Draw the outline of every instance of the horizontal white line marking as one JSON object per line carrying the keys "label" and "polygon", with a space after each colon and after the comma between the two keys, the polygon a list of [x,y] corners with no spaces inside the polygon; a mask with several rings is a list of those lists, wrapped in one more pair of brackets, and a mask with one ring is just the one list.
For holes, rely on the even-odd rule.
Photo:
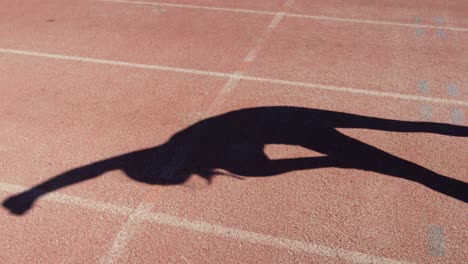
{"label": "horizontal white line marking", "polygon": [[429,97],[414,95],[403,94],[390,92],[384,92],[378,91],[336,86],[315,84],[302,82],[282,80],[249,76],[244,75],[240,79],[251,81],[263,82],[293,86],[303,87],[316,89],[323,90],[328,90],[332,91],[343,92],[373,96],[379,97],[392,98],[407,100],[419,101],[435,103],[440,104],[455,105],[468,106],[468,102],[441,98]]}
{"label": "horizontal white line marking", "polygon": [[[134,210],[134,208],[102,202],[96,201],[90,201],[89,199],[73,196],[61,194],[57,192],[53,192],[40,197],[42,201],[42,199],[53,201],[70,205],[74,205],[85,208],[97,211],[110,213],[124,215],[130,215]],[[23,192],[29,189],[28,187],[6,183],[0,183],[0,190],[9,193],[18,193]]]}
{"label": "horizontal white line marking", "polygon": [[464,106],[468,106],[468,102],[457,100],[404,94],[389,92],[383,92],[379,91],[335,86],[284,80],[258,77],[225,73],[217,72],[174,67],[155,65],[142,64],[118,61],[83,57],[62,55],[11,49],[6,49],[0,48],[0,53],[4,53],[31,56],[74,61],[102,64],[121,66],[127,67],[140,68],[183,73],[210,76],[214,77],[231,78],[250,81],[263,82],[293,86],[303,87],[321,90],[326,90],[349,93],[388,98],[393,98],[405,100],[428,102],[440,104]]}
{"label": "horizontal white line marking", "polygon": [[232,74],[217,72],[198,70],[184,68],[165,66],[145,64],[133,63],[120,61],[100,59],[85,57],[63,55],[37,52],[21,50],[10,49],[6,49],[0,48],[0,53],[6,53],[22,55],[30,56],[43,57],[54,59],[68,60],[75,61],[85,62],[99,64],[104,64],[120,66],[138,68],[151,69],[164,71],[168,71],[193,74],[210,76],[217,77],[230,78]]}
{"label": "horizontal white line marking", "polygon": [[[341,259],[357,263],[407,263],[400,261],[388,258],[371,255],[359,252],[296,240],[248,231],[235,228],[226,227],[201,221],[197,221],[170,215],[169,214],[152,212],[145,208],[138,208],[138,213],[134,213],[134,209],[128,207],[95,201],[94,200],[66,195],[56,192],[51,194],[46,195],[44,199],[65,204],[78,206],[83,208],[92,209],[101,212],[123,214],[128,216],[132,216],[132,221],[148,221],[157,224],[182,228],[211,235],[235,239],[249,242],[254,244],[258,244],[324,256],[337,259]],[[0,190],[9,193],[23,192],[29,188],[27,187],[6,183],[0,183]],[[127,243],[127,235],[125,232],[122,242],[118,236],[115,245],[116,249],[111,251],[111,257],[102,259],[105,262],[113,259],[121,247],[120,242]]]}
{"label": "horizontal white line marking", "polygon": [[200,221],[196,221],[161,213],[146,213],[146,219],[152,222],[159,224],[173,226],[179,228],[184,228],[193,231],[229,238],[247,241],[254,244],[261,244],[278,248],[282,248],[297,251],[350,261],[354,263],[407,263],[383,257],[375,256],[359,252],[325,246],[317,244],[294,240],[282,237],[277,237],[265,234],[257,233],[234,228],[225,227]]}
{"label": "horizontal white line marking", "polygon": [[[284,16],[321,20],[327,20],[341,22],[359,23],[392,26],[406,27],[425,28],[440,29],[456,31],[468,31],[468,28],[434,25],[422,24],[404,23],[385,21],[354,19],[344,18],[325,16],[321,16],[301,14],[289,13],[285,13]],[[157,2],[138,1],[116,0],[101,0],[99,1],[110,2],[125,3],[129,4],[146,5],[163,6],[180,8],[201,9],[219,11],[237,12],[258,14],[267,15],[275,15],[278,13],[271,11],[266,11],[254,10],[231,8],[216,7],[195,5],[180,4],[176,4]]]}
{"label": "horizontal white line marking", "polygon": [[249,13],[261,14],[272,15],[276,15],[276,12],[264,11],[260,11],[244,9],[230,8],[217,7],[203,6],[196,5],[182,4],[161,3],[157,2],[137,1],[115,0],[101,0],[99,1],[107,2],[111,2],[124,3],[142,5],[146,5],[163,6],[180,8],[197,9],[213,10],[220,11],[236,12]]}
{"label": "horizontal white line marking", "polygon": [[[290,13],[285,16],[305,18],[320,20],[326,20],[342,22],[360,23],[380,25],[393,26],[407,27],[422,28],[441,29],[455,31],[468,31],[468,28],[457,27],[443,26],[432,25],[424,24],[402,23],[397,22],[383,21],[370,20],[354,19],[344,18],[324,16],[305,15],[301,14],[292,14]],[[113,0],[106,0],[111,1]]]}
{"label": "horizontal white line marking", "polygon": [[127,220],[122,227],[115,237],[109,250],[100,260],[99,264],[111,264],[117,262],[117,260],[122,254],[132,237],[135,234],[141,223],[144,219],[140,216],[150,210],[151,210],[152,206],[145,203],[141,203],[134,211],[134,212],[129,215]]}

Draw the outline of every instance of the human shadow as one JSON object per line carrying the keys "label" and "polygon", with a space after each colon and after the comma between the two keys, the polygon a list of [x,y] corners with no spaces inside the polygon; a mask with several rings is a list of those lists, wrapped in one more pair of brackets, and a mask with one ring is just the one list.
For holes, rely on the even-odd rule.
{"label": "human shadow", "polygon": [[[35,201],[43,195],[64,187],[95,178],[108,171],[121,170],[134,180],[149,184],[170,185],[183,183],[192,175],[196,174],[210,181],[213,176],[224,174],[221,170],[235,175],[247,177],[262,177],[276,175],[291,171],[329,167],[357,169],[375,172],[419,183],[431,189],[466,203],[468,184],[462,181],[445,176],[383,151],[375,147],[340,133],[336,128],[360,128],[399,132],[417,132],[432,133],[460,137],[468,137],[468,127],[427,122],[414,122],[391,120],[323,110],[282,106],[241,109],[202,120],[175,134],[165,143],[155,147],[128,153],[99,161],[67,171],[33,187],[26,191],[6,199],[2,204],[12,213],[21,215],[30,209]],[[268,144],[277,144],[298,145],[325,155],[317,157],[287,158],[271,160],[264,152],[264,147]]]}

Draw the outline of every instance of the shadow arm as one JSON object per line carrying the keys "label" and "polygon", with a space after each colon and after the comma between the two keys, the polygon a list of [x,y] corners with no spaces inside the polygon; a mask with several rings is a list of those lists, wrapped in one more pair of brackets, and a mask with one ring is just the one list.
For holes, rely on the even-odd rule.
{"label": "shadow arm", "polygon": [[10,197],[3,202],[3,206],[9,210],[14,214],[21,215],[30,209],[35,201],[40,197],[46,194],[65,187],[88,180],[95,178],[104,173],[118,168],[118,158],[112,158],[73,169],[56,176],[53,178],[39,184],[26,191]]}

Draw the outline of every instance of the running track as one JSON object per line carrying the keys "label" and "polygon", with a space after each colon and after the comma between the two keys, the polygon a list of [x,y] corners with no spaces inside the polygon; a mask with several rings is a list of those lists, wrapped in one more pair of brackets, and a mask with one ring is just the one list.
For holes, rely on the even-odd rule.
{"label": "running track", "polygon": [[[163,144],[176,133],[199,121],[234,110],[263,106],[292,106],[326,110],[394,120],[430,122],[467,126],[468,94],[468,2],[463,0],[443,1],[233,0],[177,0],[164,2],[113,0],[52,0],[2,1],[0,7],[0,196],[3,201],[59,174],[101,160]],[[0,213],[0,263],[468,263],[468,209],[466,200],[456,199],[415,182],[371,171],[333,167],[289,171],[273,177],[243,177],[215,176],[210,183],[196,175],[177,185],[150,185],[132,180],[121,170],[106,170],[101,176],[43,195],[25,214],[17,215],[2,207]],[[468,181],[468,135],[454,136],[419,131],[415,133],[359,128],[339,128],[341,133],[424,168],[464,183]],[[293,145],[269,144],[264,149],[270,159],[297,158],[324,154]],[[166,176],[188,161],[185,154],[177,152],[160,172]]]}

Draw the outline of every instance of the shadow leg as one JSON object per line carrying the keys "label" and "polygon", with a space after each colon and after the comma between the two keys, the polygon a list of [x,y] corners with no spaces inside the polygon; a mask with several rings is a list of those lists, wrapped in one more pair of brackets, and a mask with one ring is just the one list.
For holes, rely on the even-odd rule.
{"label": "shadow leg", "polygon": [[372,171],[408,180],[419,183],[431,189],[461,201],[468,202],[468,184],[460,180],[455,179],[442,175],[411,162],[395,156],[360,141],[341,134],[333,139],[336,147],[329,149],[329,153],[337,162],[337,166],[342,167],[359,169]]}

